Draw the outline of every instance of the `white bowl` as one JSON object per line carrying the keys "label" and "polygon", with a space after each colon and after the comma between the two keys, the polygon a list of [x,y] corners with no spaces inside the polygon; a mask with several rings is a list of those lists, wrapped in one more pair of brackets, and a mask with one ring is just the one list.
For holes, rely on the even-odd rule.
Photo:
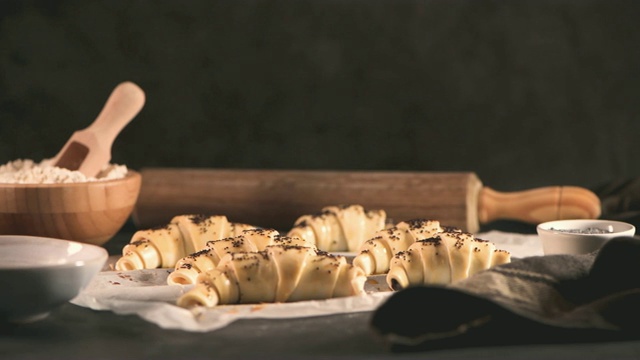
{"label": "white bowl", "polygon": [[542,244],[544,255],[559,254],[583,254],[595,251],[599,249],[609,240],[616,237],[629,236],[635,236],[635,227],[631,224],[618,221],[591,219],[581,219],[577,220],[559,220],[542,223],[537,226],[537,232]]}
{"label": "white bowl", "polygon": [[103,267],[109,257],[107,252],[103,247],[72,241],[42,237],[15,235],[0,235],[0,288],[2,292],[0,299],[0,322],[29,322],[44,318],[55,308],[74,298]]}

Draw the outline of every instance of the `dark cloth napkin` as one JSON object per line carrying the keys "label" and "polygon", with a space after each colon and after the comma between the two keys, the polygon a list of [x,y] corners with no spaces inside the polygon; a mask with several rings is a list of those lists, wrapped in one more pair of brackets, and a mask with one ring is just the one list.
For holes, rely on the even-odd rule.
{"label": "dark cloth napkin", "polygon": [[373,330],[384,339],[393,351],[414,351],[471,346],[482,346],[627,340],[640,338],[640,239],[629,237],[620,237],[611,240],[597,252],[583,255],[556,255],[529,257],[487,270],[462,281],[446,286],[423,286],[404,289],[394,294],[373,313],[371,323]]}
{"label": "dark cloth napkin", "polygon": [[600,198],[601,206],[602,213],[600,218],[612,220],[617,220],[627,222],[633,224],[636,228],[640,228],[640,177],[635,178],[630,178],[618,179],[610,181],[595,187],[591,190]]}

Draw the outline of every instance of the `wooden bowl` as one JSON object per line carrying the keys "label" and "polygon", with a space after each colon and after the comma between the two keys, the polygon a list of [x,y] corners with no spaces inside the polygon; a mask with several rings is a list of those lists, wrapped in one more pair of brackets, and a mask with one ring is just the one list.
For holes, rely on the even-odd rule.
{"label": "wooden bowl", "polygon": [[112,238],[122,227],[132,213],[140,191],[141,177],[139,172],[129,170],[125,178],[110,180],[78,183],[52,184],[0,184],[0,235],[30,235],[76,241],[96,245],[102,245]]}

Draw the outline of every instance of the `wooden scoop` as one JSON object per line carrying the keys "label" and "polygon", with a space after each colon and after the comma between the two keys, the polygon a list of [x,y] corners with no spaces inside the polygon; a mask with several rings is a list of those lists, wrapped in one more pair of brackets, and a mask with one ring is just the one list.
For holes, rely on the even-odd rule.
{"label": "wooden scoop", "polygon": [[111,157],[111,148],[115,139],[122,129],[139,113],[145,102],[145,94],[137,85],[131,82],[122,82],[114,89],[97,118],[89,127],[75,132],[60,151],[53,159],[54,166],[79,171],[88,177],[95,177],[105,165],[109,164]]}

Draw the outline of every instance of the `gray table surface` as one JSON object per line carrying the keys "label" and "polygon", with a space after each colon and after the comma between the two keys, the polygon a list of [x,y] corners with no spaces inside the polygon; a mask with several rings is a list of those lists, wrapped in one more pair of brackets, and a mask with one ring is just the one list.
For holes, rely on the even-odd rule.
{"label": "gray table surface", "polygon": [[[369,323],[373,314],[368,312],[299,319],[261,319],[241,320],[217,331],[198,333],[163,329],[134,315],[118,315],[109,311],[96,311],[68,303],[53,311],[45,320],[27,324],[0,324],[0,359],[188,359],[267,358],[333,358],[400,359],[409,358],[432,359],[504,358],[559,359],[640,359],[640,341],[606,342],[583,344],[561,344],[467,348],[408,353],[393,353],[372,330]],[[110,253],[117,254],[131,234],[126,228],[105,246]]]}

